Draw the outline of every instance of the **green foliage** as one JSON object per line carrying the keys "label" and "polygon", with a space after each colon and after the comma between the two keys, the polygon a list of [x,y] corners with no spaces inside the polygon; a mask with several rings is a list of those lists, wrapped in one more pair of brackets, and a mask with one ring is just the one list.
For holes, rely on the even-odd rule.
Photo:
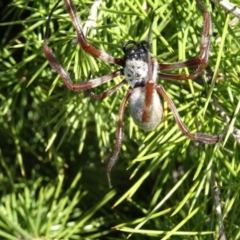
{"label": "green foliage", "polygon": [[[67,91],[61,80],[49,65],[42,51],[42,47],[47,17],[56,1],[22,1],[13,0],[11,4],[1,7],[0,80],[0,136],[1,197],[0,204],[0,239],[122,239],[131,234],[131,239],[190,239],[217,239],[219,234],[219,220],[215,210],[214,201],[211,188],[211,176],[214,175],[221,192],[220,197],[226,235],[230,239],[238,239],[240,235],[240,214],[238,209],[240,188],[238,175],[240,169],[239,145],[231,134],[227,134],[223,144],[206,145],[188,140],[179,130],[172,114],[164,103],[164,120],[154,132],[144,132],[134,125],[126,109],[124,119],[124,139],[119,159],[111,174],[114,190],[109,190],[105,172],[105,164],[111,155],[114,145],[119,106],[127,90],[127,86],[102,101],[94,101],[82,92],[75,93]],[[87,37],[89,42],[114,56],[121,57],[121,43],[131,39],[138,41],[146,39],[150,22],[150,11],[154,10],[152,42],[152,54],[161,62],[174,62],[191,58],[199,54],[203,22],[202,13],[196,6],[195,1],[149,0],[117,0],[103,2],[96,17],[96,26],[90,29]],[[229,116],[234,118],[231,126],[240,127],[240,120],[238,115],[239,101],[240,47],[239,48],[240,30],[239,24],[230,28],[229,24],[234,17],[208,1],[203,1],[211,13],[214,26],[212,35],[211,54],[207,71],[196,81],[184,81],[178,82],[159,80],[175,103],[187,127],[193,132],[199,131],[217,135],[226,125],[225,119],[219,114],[212,100],[216,99]],[[60,61],[68,70],[74,82],[83,81],[109,73],[118,68],[99,61],[84,53],[77,44],[72,43],[76,34],[63,3],[54,12],[50,27],[49,44]],[[83,26],[92,7],[92,1],[74,1]],[[122,81],[120,77],[97,88],[93,91],[99,93]],[[182,69],[183,74],[189,70]]]}
{"label": "green foliage", "polygon": [[112,191],[106,194],[101,198],[93,203],[84,212],[79,206],[82,202],[87,201],[88,190],[81,191],[81,181],[79,181],[82,172],[80,171],[73,180],[68,189],[63,186],[64,180],[64,174],[60,172],[57,181],[53,183],[44,184],[42,179],[37,179],[32,182],[28,181],[22,182],[19,184],[15,184],[13,192],[4,194],[2,198],[2,204],[1,209],[2,213],[0,217],[1,221],[1,228],[0,235],[6,239],[33,239],[41,236],[44,239],[79,239],[79,236],[86,236],[92,239],[100,236],[107,235],[110,231],[110,229],[99,232],[98,229],[106,224],[107,215],[100,218],[93,215],[115,195],[115,191]]}

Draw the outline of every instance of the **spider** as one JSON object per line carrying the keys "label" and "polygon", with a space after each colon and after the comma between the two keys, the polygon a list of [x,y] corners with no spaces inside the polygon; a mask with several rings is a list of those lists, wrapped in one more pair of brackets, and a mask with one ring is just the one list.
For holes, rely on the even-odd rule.
{"label": "spider", "polygon": [[[54,10],[60,1],[54,6],[49,15],[43,46],[43,52],[51,65],[61,77],[66,87],[72,91],[85,91],[92,99],[101,100],[115,92],[125,84],[129,84],[129,88],[120,106],[114,151],[107,165],[106,169],[109,186],[112,187],[110,177],[110,173],[113,166],[116,162],[119,154],[123,137],[123,118],[126,105],[129,100],[130,114],[136,125],[147,131],[152,131],[161,123],[163,112],[162,106],[159,94],[164,98],[172,112],[181,132],[189,139],[209,144],[218,143],[222,138],[225,131],[218,135],[210,135],[203,133],[191,133],[183,122],[173,102],[163,87],[163,86],[157,83],[158,78],[173,80],[186,80],[195,78],[207,67],[210,50],[211,34],[211,29],[212,25],[210,13],[200,1],[196,0],[199,7],[203,13],[204,22],[199,56],[197,56],[191,59],[174,63],[158,63],[157,60],[150,55],[150,45],[149,41],[144,41],[138,42],[131,40],[123,43],[122,48],[124,55],[122,58],[116,58],[88,43],[84,34],[77,14],[76,9],[71,0],[64,0],[65,5],[73,24],[77,34],[77,39],[82,49],[92,56],[110,64],[115,64],[120,66],[121,68],[109,74],[83,82],[77,83],[72,83],[71,79],[68,73],[58,61],[52,50],[47,44],[50,20]],[[104,92],[98,95],[95,94],[89,90],[110,81],[121,74],[126,78],[116,85]],[[174,70],[186,67],[196,67],[193,73],[187,74],[170,74],[164,73],[160,70]]]}

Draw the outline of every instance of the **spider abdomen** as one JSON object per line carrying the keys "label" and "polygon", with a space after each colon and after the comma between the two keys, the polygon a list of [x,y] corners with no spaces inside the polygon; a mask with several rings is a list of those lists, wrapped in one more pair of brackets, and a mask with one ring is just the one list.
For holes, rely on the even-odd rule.
{"label": "spider abdomen", "polygon": [[145,94],[146,88],[144,87],[137,87],[132,90],[132,93],[130,97],[130,114],[134,121],[136,125],[143,129],[147,131],[151,131],[157,128],[157,126],[161,123],[162,119],[163,111],[161,102],[158,94],[156,90],[153,91],[152,102],[150,109],[149,121],[147,122],[143,122],[142,119],[144,110],[145,102]]}

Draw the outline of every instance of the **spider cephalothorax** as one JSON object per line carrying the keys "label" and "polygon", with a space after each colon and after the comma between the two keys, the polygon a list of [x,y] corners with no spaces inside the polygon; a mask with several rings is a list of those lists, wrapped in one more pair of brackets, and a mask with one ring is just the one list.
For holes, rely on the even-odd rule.
{"label": "spider cephalothorax", "polygon": [[147,42],[143,41],[141,42],[129,41],[127,42],[122,44],[122,48],[125,55],[124,56],[124,62],[125,60],[124,69],[124,75],[127,81],[132,88],[140,87],[140,86],[144,87],[145,86],[147,82],[150,63],[149,64],[150,57],[150,53]]}
{"label": "spider cephalothorax", "polygon": [[[195,0],[203,13],[204,21],[201,46],[199,56],[184,61],[173,63],[158,63],[156,59],[150,57],[150,43],[145,41],[140,42],[130,41],[123,44],[122,47],[124,54],[124,58],[116,58],[105,52],[100,50],[87,42],[86,38],[83,33],[81,25],[74,6],[71,0],[64,0],[68,12],[71,18],[77,34],[78,41],[83,50],[93,56],[103,61],[121,66],[121,68],[107,75],[90,80],[86,82],[72,83],[68,73],[57,60],[47,42],[49,29],[50,20],[53,13],[59,2],[53,8],[49,16],[43,47],[44,54],[52,66],[61,77],[67,87],[73,91],[79,91],[84,90],[94,99],[100,100],[117,91],[119,88],[128,83],[130,87],[122,101],[119,112],[118,126],[116,136],[116,141],[113,154],[109,161],[106,169],[110,187],[110,173],[113,166],[116,162],[120,151],[123,134],[123,117],[126,104],[130,100],[130,113],[136,124],[140,127],[148,131],[153,130],[159,125],[162,119],[162,106],[160,101],[159,94],[164,98],[172,111],[179,128],[185,136],[193,140],[199,141],[210,144],[219,142],[224,134],[225,130],[218,136],[201,133],[190,133],[182,120],[173,102],[161,84],[156,82],[160,78],[174,80],[186,80],[196,78],[207,66],[210,49],[211,35],[211,18],[210,14],[202,3],[198,0]],[[95,94],[89,90],[111,80],[120,75],[124,75],[125,79],[110,89],[98,95]],[[165,70],[176,70],[187,67],[197,67],[191,74],[168,74],[161,71]]]}
{"label": "spider cephalothorax", "polygon": [[132,40],[125,42],[122,45],[122,49],[124,53],[124,59],[125,61],[135,59],[144,60],[142,61],[148,62],[148,59],[150,50],[150,46],[148,42],[146,41],[137,42]]}

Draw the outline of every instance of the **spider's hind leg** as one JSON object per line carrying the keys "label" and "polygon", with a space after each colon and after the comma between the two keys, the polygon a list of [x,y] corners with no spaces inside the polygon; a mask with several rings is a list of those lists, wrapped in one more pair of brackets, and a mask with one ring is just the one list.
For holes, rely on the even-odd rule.
{"label": "spider's hind leg", "polygon": [[214,144],[220,142],[225,134],[228,128],[228,125],[226,126],[222,132],[218,135],[212,135],[200,132],[194,133],[189,132],[189,131],[186,126],[183,122],[174,103],[173,102],[166,92],[164,88],[160,85],[157,86],[157,91],[161,94],[166,101],[167,101],[168,105],[172,111],[175,119],[182,133],[188,138],[195,141],[199,141],[208,144]]}
{"label": "spider's hind leg", "polygon": [[118,158],[118,157],[121,147],[123,136],[123,117],[126,104],[131,95],[132,91],[133,90],[129,89],[122,102],[120,107],[119,114],[118,125],[117,129],[115,146],[114,151],[107,165],[106,169],[109,186],[111,189],[112,187],[110,173],[112,168],[116,162]]}

